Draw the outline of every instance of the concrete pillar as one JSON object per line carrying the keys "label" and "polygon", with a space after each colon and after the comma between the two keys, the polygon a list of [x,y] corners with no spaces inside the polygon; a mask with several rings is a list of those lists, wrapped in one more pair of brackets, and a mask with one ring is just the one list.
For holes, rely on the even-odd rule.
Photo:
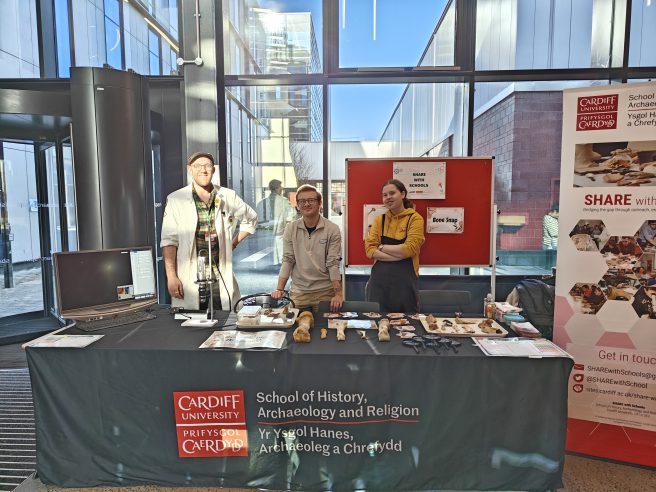
{"label": "concrete pillar", "polygon": [[[212,153],[216,157],[219,171],[215,176],[223,185],[227,185],[226,177],[225,118],[225,102],[223,80],[223,57],[221,53],[217,59],[217,46],[223,34],[221,1],[211,0],[182,0],[181,11],[181,39],[183,64],[180,71],[184,76],[184,95],[185,107],[184,114],[186,155],[199,151]],[[199,17],[197,17],[196,6],[198,6]],[[197,18],[199,32],[197,33]]]}

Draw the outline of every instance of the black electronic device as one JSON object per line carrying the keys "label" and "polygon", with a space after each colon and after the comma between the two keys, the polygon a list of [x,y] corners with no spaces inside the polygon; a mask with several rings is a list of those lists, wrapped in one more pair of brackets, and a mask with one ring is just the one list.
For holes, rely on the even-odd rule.
{"label": "black electronic device", "polygon": [[154,268],[152,246],[115,249],[55,253],[53,257],[55,272],[58,308],[61,317],[72,320],[91,321],[117,317],[141,310],[157,302],[157,292]]}

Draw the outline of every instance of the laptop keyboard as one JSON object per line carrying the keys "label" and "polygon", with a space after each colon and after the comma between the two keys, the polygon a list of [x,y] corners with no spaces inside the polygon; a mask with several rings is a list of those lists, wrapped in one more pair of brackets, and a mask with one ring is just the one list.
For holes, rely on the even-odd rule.
{"label": "laptop keyboard", "polygon": [[101,330],[102,329],[142,322],[157,318],[157,316],[151,312],[145,311],[139,311],[111,318],[107,318],[89,321],[76,321],[76,327],[86,332]]}

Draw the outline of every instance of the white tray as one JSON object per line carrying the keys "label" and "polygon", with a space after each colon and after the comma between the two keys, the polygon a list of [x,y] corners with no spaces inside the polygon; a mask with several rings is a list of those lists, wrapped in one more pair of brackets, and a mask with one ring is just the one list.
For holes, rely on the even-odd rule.
{"label": "white tray", "polygon": [[[455,324],[455,318],[444,318],[436,317],[436,321],[438,326],[438,330],[429,329],[429,323],[427,322],[425,317],[421,317],[420,321],[426,332],[438,334],[451,337],[506,337],[509,333],[495,321],[493,321],[492,327],[498,330],[501,330],[501,333],[495,333],[489,334],[482,331],[478,324],[486,318],[464,318],[468,321],[474,321],[475,324]],[[442,320],[448,320],[452,322],[453,326],[442,328]],[[471,334],[468,330],[473,331]]]}
{"label": "white tray", "polygon": [[[236,322],[236,326],[241,329],[248,329],[271,328],[284,329],[292,327],[296,321],[299,313],[299,309],[293,308],[289,308],[289,312],[293,313],[293,317],[284,319],[283,323],[275,322],[277,323],[262,323],[260,322],[262,315],[251,318],[242,318]],[[281,312],[284,308],[271,309],[272,314]]]}

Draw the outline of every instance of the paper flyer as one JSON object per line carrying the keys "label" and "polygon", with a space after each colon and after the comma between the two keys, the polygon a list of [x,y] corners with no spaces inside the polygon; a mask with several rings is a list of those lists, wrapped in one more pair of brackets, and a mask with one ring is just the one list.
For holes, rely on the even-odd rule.
{"label": "paper flyer", "polygon": [[402,161],[393,163],[393,177],[404,183],[407,189],[407,198],[411,199],[442,199],[446,198],[445,188],[446,184],[446,162],[415,162]]}
{"label": "paper flyer", "polygon": [[[563,114],[559,233],[554,331],[554,341],[574,356],[576,364],[570,377],[569,418],[656,432],[656,83],[615,85],[563,91]],[[607,449],[597,445],[594,450],[608,457],[620,445],[634,448],[649,437],[645,436],[625,442],[607,440]],[[600,427],[594,436],[585,438],[601,444],[606,427]],[[575,439],[569,439],[569,449],[581,449]],[[626,435],[620,432],[608,430],[608,435]]]}
{"label": "paper flyer", "polygon": [[464,207],[427,207],[426,230],[427,233],[455,234],[462,234],[464,231]]}
{"label": "paper flyer", "polygon": [[84,335],[48,334],[24,344],[22,348],[29,347],[40,347],[75,348],[83,348],[98,340],[105,335]]}
{"label": "paper flyer", "polygon": [[527,357],[541,358],[542,357],[570,357],[570,355],[548,340],[544,339],[498,338],[472,337],[472,341],[482,350],[485,355],[492,356]]}
{"label": "paper flyer", "polygon": [[286,331],[270,330],[254,332],[246,332],[235,330],[227,330],[225,331],[216,331],[204,342],[198,348],[247,349],[279,349],[283,346],[286,336]]}
{"label": "paper flyer", "polygon": [[388,208],[381,204],[365,204],[363,207],[363,240],[367,239],[374,220],[377,216],[385,214]]}

